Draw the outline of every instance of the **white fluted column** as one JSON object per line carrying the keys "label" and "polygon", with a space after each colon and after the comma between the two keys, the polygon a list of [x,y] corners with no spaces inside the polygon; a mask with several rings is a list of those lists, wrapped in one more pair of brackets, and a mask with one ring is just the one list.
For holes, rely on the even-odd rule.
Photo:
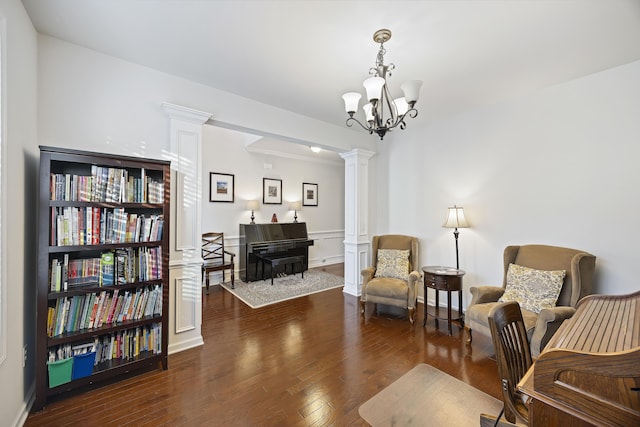
{"label": "white fluted column", "polygon": [[361,270],[367,266],[369,261],[370,243],[368,217],[369,213],[368,204],[369,182],[369,161],[375,153],[371,151],[360,149],[355,149],[340,155],[345,161],[345,234],[344,245],[345,249],[344,262],[344,273],[345,285],[342,292],[356,296],[361,296]]}

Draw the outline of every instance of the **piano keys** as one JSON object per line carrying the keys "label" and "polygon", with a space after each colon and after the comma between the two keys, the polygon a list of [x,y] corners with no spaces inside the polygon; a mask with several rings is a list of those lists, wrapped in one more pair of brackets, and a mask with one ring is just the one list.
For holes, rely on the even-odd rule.
{"label": "piano keys", "polygon": [[564,322],[518,385],[521,392],[532,398],[529,416],[529,426],[546,425],[580,426],[585,425],[640,426],[640,292],[627,295],[592,295],[584,298],[578,303],[576,313]]}
{"label": "piano keys", "polygon": [[[306,271],[308,267],[308,246],[313,246],[314,242],[308,238],[306,223],[302,222],[292,223],[239,224],[240,254],[239,273],[242,281],[247,282],[259,280],[263,277],[271,277],[270,267],[268,263],[263,264],[259,262],[258,256],[269,256],[270,258],[299,256],[303,256],[302,271]],[[256,268],[258,263],[260,264],[260,269]],[[267,271],[262,271],[263,266]]]}

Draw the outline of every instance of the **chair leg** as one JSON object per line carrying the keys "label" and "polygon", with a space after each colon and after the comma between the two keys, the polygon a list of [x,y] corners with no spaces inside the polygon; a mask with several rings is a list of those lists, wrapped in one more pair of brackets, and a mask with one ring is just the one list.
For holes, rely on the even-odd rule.
{"label": "chair leg", "polygon": [[409,318],[410,323],[413,324],[415,323],[416,311],[415,307],[410,307],[412,308],[408,308],[408,312]]}
{"label": "chair leg", "polygon": [[235,289],[234,280],[235,278],[234,267],[232,264],[231,271],[231,288],[234,289]]}
{"label": "chair leg", "polygon": [[469,327],[465,325],[464,328],[466,332],[467,336],[467,344],[471,344],[472,340],[472,331]]}
{"label": "chair leg", "polygon": [[206,294],[209,294],[209,285],[210,287],[209,278],[209,272],[207,271],[205,271],[206,287]]}
{"label": "chair leg", "polygon": [[370,319],[372,315],[377,314],[377,305],[378,304],[365,301],[364,304],[363,313],[365,320],[369,320]]}

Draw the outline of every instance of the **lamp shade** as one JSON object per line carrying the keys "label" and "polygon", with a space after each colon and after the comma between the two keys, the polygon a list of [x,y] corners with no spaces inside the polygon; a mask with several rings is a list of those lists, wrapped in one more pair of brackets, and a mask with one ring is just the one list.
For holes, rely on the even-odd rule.
{"label": "lamp shade", "polygon": [[259,201],[257,200],[251,200],[247,201],[247,210],[251,210],[254,211],[259,209]]}
{"label": "lamp shade", "polygon": [[345,105],[345,109],[347,113],[354,113],[357,111],[361,94],[356,92],[349,92],[342,95]]}
{"label": "lamp shade", "polygon": [[289,210],[292,211],[297,211],[301,210],[301,203],[300,201],[296,201],[294,202],[290,202],[289,205]]}
{"label": "lamp shade", "polygon": [[463,207],[458,207],[454,205],[454,207],[449,207],[448,210],[443,227],[448,228],[466,228],[471,227],[464,216]]}
{"label": "lamp shade", "polygon": [[385,79],[381,77],[371,77],[367,79],[362,83],[365,88],[367,93],[367,101],[380,100],[382,92],[382,88],[385,83]]}
{"label": "lamp shade", "polygon": [[407,103],[411,104],[412,103],[418,102],[420,89],[423,82],[419,80],[410,80],[400,85]]}
{"label": "lamp shade", "polygon": [[364,105],[363,104],[363,108],[367,122],[373,122],[374,118],[372,107],[372,103],[368,103]]}

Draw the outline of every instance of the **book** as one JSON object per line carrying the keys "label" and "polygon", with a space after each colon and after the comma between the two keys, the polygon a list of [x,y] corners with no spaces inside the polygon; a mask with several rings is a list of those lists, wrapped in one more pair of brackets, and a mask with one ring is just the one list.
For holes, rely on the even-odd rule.
{"label": "book", "polygon": [[68,289],[68,280],[69,258],[69,254],[65,253],[63,258],[63,262],[61,275],[62,289],[66,292]]}
{"label": "book", "polygon": [[112,252],[105,252],[101,254],[100,269],[100,280],[99,282],[100,286],[109,286],[114,285],[115,266],[114,255]]}

